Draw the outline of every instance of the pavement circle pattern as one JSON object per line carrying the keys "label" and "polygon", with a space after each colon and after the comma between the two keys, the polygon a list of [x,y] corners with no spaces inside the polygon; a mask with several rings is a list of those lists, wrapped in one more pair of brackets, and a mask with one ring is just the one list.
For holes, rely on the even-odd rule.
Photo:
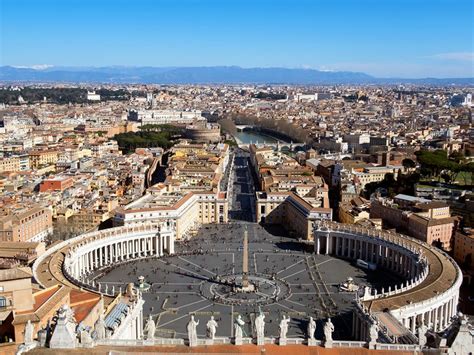
{"label": "pavement circle pattern", "polygon": [[260,275],[248,275],[248,279],[251,284],[255,285],[257,291],[245,293],[239,292],[234,285],[240,285],[242,281],[242,275],[226,275],[218,278],[217,283],[204,283],[201,292],[203,296],[215,302],[230,305],[246,304],[251,305],[267,305],[272,303],[276,303],[291,296],[291,292],[290,285],[282,279],[278,279],[273,275]]}

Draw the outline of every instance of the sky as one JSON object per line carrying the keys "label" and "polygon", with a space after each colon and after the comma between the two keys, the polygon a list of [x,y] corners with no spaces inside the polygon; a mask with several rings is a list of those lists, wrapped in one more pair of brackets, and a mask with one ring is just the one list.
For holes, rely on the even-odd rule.
{"label": "sky", "polygon": [[0,0],[0,65],[25,66],[39,68],[44,65],[67,66],[197,66],[234,65],[244,67],[276,67],[358,71],[381,77],[417,78],[422,77],[474,77],[474,0],[214,0]]}

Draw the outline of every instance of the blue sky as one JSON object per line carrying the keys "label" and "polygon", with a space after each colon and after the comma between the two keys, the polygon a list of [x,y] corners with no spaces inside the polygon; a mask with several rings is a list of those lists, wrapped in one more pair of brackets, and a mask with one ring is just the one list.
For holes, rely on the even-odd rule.
{"label": "blue sky", "polygon": [[472,0],[265,0],[127,0],[0,0],[1,25],[0,42],[0,64],[22,66],[46,65],[87,66],[123,65],[130,66],[195,66],[236,65],[244,67],[279,67],[361,71],[382,77],[474,77],[473,61],[474,13]]}

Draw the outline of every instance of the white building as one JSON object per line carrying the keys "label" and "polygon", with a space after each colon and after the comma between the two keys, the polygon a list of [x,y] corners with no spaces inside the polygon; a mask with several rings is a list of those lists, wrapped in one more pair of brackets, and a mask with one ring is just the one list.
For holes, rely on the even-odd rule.
{"label": "white building", "polygon": [[95,91],[93,91],[89,92],[88,90],[87,95],[87,100],[90,101],[100,101],[100,96],[98,93],[97,95]]}
{"label": "white building", "polygon": [[186,111],[164,110],[135,110],[131,109],[128,114],[128,120],[133,121],[141,122],[142,125],[149,124],[191,124],[196,121],[205,121],[206,119],[202,115],[201,111],[198,110],[194,111]]}

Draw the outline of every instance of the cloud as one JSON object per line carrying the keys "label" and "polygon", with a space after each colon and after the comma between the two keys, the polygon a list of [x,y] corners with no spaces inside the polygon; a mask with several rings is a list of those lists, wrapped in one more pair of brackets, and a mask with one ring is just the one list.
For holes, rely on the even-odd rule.
{"label": "cloud", "polygon": [[53,67],[53,65],[43,64],[37,64],[39,65],[23,66],[12,66],[16,68],[26,69],[43,70]]}
{"label": "cloud", "polygon": [[474,61],[474,52],[452,52],[448,53],[444,53],[436,54],[429,57],[432,58],[444,60],[466,61]]}

